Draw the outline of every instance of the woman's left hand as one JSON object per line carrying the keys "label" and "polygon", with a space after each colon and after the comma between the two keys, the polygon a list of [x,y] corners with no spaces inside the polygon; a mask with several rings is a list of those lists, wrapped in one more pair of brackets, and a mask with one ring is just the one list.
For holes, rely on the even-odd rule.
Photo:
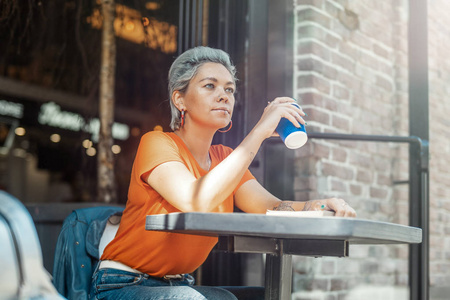
{"label": "woman's left hand", "polygon": [[329,199],[313,200],[307,201],[304,206],[303,210],[308,211],[315,211],[326,210],[335,212],[335,216],[344,217],[356,217],[356,213],[354,209],[344,200],[339,198],[327,198]]}

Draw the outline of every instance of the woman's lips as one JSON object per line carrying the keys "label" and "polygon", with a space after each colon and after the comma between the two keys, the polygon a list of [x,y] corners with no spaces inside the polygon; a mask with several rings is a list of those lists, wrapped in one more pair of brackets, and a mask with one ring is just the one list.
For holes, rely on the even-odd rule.
{"label": "woman's lips", "polygon": [[222,111],[227,113],[230,114],[230,111],[226,108],[216,108],[212,110],[215,111]]}

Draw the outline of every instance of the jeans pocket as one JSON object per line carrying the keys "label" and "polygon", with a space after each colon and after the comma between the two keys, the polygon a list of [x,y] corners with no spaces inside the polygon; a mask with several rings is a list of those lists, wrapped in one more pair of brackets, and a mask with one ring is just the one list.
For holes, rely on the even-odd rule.
{"label": "jeans pocket", "polygon": [[135,274],[118,270],[120,271],[105,270],[104,272],[100,271],[96,279],[95,285],[95,289],[98,293],[114,289],[117,289],[129,286],[138,285],[144,280],[144,276],[140,274]]}

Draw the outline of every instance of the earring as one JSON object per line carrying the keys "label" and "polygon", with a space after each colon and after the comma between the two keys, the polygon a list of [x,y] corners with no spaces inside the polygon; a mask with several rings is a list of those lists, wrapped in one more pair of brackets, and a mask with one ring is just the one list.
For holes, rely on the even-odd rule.
{"label": "earring", "polygon": [[232,120],[230,120],[229,127],[229,128],[225,130],[219,130],[221,129],[217,130],[222,133],[226,133],[227,132],[232,128]]}
{"label": "earring", "polygon": [[181,122],[180,127],[182,128],[184,126],[185,120],[185,111],[183,108],[181,111]]}

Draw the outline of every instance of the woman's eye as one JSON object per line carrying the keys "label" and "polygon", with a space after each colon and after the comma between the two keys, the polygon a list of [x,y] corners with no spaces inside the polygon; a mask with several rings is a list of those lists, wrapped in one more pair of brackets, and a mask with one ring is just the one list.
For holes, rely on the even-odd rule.
{"label": "woman's eye", "polygon": [[234,89],[232,88],[227,88],[226,91],[230,93],[234,93]]}
{"label": "woman's eye", "polygon": [[210,83],[209,83],[205,85],[205,87],[210,89],[214,88],[214,85]]}

